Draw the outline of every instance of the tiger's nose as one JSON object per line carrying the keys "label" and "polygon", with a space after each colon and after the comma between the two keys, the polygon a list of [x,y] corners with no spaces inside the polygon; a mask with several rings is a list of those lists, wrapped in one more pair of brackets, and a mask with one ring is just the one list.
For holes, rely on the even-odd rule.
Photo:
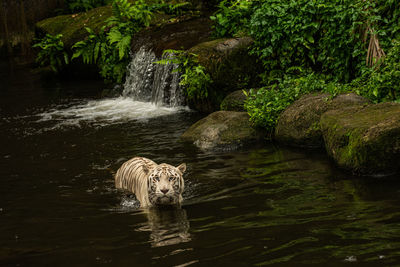
{"label": "tiger's nose", "polygon": [[168,189],[161,189],[161,191],[164,195],[165,194],[170,190]]}

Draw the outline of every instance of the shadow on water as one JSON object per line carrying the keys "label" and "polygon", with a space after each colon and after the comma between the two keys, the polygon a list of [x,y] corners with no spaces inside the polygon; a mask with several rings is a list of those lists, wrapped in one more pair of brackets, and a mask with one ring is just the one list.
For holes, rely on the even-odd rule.
{"label": "shadow on water", "polygon": [[[391,179],[367,179],[363,177],[353,177],[335,168],[324,153],[295,150],[264,144],[233,152],[202,151],[190,144],[183,143],[178,139],[185,129],[200,118],[199,114],[182,110],[144,119],[124,119],[106,124],[108,116],[94,116],[91,120],[81,108],[96,107],[100,113],[106,111],[96,92],[103,85],[92,82],[45,83],[25,70],[17,70],[11,75],[0,73],[3,80],[0,92],[0,160],[0,266],[89,266],[101,264],[111,266],[228,266],[322,266],[342,266],[346,264],[361,266],[394,266],[400,264],[400,185],[398,176]],[[188,167],[185,177],[184,201],[181,208],[140,210],[136,201],[121,194],[114,188],[113,174],[123,162],[136,155],[148,157],[159,163],[166,162],[176,166],[185,161]],[[78,124],[64,124],[60,127],[53,127],[65,121],[79,119]],[[46,120],[40,120],[40,114],[53,114]]]}

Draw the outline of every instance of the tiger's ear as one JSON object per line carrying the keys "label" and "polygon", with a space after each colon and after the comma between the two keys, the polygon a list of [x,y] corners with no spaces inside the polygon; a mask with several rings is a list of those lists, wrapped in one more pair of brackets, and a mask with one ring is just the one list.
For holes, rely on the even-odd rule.
{"label": "tiger's ear", "polygon": [[176,168],[183,174],[186,170],[186,165],[187,164],[183,163],[181,164],[177,167]]}

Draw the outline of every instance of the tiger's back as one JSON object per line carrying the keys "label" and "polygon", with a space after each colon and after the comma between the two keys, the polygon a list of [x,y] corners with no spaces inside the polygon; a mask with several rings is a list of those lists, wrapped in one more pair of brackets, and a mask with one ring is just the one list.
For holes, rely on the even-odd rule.
{"label": "tiger's back", "polygon": [[148,176],[148,170],[156,167],[158,165],[156,163],[149,159],[141,157],[134,157],[123,164],[118,170],[115,176],[115,184],[116,188],[126,190],[131,192],[135,194],[137,199],[139,200],[142,206],[147,206],[150,204],[147,193],[148,189],[148,184],[147,180]]}

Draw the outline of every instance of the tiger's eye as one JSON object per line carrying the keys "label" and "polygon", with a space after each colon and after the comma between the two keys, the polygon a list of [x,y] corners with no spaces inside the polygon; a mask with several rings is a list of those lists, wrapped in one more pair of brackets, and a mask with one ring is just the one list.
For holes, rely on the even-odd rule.
{"label": "tiger's eye", "polygon": [[157,176],[156,176],[152,179],[156,179],[154,180],[159,181],[161,179]]}
{"label": "tiger's eye", "polygon": [[170,178],[169,176],[169,181],[172,181],[176,178],[172,176]]}

